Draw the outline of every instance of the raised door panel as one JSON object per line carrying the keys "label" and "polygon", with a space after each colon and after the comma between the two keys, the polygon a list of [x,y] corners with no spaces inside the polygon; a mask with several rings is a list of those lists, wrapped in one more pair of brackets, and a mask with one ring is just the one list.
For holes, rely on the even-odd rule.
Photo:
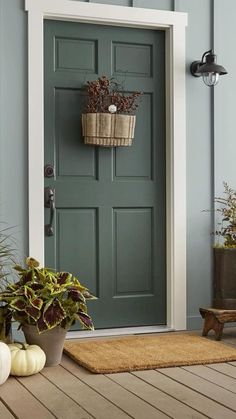
{"label": "raised door panel", "polygon": [[121,43],[115,42],[112,44],[113,52],[113,74],[116,76],[120,75],[129,77],[151,77],[152,75],[153,68],[152,64],[153,60],[153,52],[152,45],[139,44],[135,43]]}
{"label": "raised door panel", "polygon": [[89,40],[85,40],[77,38],[63,38],[55,37],[55,71],[71,71],[93,73],[97,72],[97,60],[98,50],[97,41]]}
{"label": "raised door panel", "polygon": [[79,277],[79,279],[82,283],[86,282],[86,284],[93,294],[99,296],[98,260],[98,222],[97,209],[87,209],[59,209],[57,212],[57,224],[56,229],[58,237],[57,238],[57,268],[60,270],[72,272]]}
{"label": "raised door panel", "polygon": [[79,89],[67,89],[57,88],[55,91],[55,142],[56,172],[58,177],[66,177],[71,180],[72,177],[79,177],[85,179],[96,179],[97,173],[97,156],[96,149],[92,147],[85,147],[83,143],[82,138],[80,115],[80,111],[84,104],[84,93]]}
{"label": "raised door panel", "polygon": [[124,296],[153,294],[153,270],[152,249],[153,245],[152,238],[153,225],[152,208],[128,208],[126,209],[115,209],[113,214],[114,232],[114,263],[115,267],[114,272],[114,297]]}
{"label": "raised door panel", "polygon": [[153,157],[154,159],[153,150],[153,98],[151,93],[144,93],[137,111],[136,120],[136,126],[135,137],[131,148],[116,148],[114,155],[115,160],[114,164],[115,174],[114,172],[115,178],[117,180],[124,178],[128,180],[140,180],[142,179],[147,180],[153,178]]}

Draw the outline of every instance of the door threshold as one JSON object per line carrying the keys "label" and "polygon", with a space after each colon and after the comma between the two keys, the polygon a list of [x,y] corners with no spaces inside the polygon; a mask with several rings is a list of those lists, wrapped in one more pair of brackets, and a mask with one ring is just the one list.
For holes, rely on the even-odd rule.
{"label": "door threshold", "polygon": [[107,337],[114,336],[131,335],[140,334],[161,333],[173,331],[175,330],[165,325],[161,325],[159,326],[151,326],[133,327],[115,328],[107,329],[103,329],[92,331],[86,330],[88,331],[71,331],[67,332],[66,337],[66,339],[93,338],[96,337]]}

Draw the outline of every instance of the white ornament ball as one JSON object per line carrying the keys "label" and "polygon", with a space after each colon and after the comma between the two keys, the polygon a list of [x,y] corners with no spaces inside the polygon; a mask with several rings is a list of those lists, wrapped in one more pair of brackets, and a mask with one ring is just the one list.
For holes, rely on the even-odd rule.
{"label": "white ornament ball", "polygon": [[115,113],[117,111],[117,107],[116,106],[112,104],[113,105],[110,105],[108,109],[110,113]]}

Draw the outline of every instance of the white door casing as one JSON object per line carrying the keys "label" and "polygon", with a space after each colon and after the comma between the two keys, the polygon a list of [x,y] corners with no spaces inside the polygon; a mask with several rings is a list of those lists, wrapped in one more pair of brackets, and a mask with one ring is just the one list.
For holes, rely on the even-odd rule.
{"label": "white door casing", "polygon": [[28,171],[29,181],[28,185],[29,199],[29,255],[37,259],[44,265],[44,108],[44,87],[43,62],[44,58],[43,43],[43,23],[44,19],[62,20],[142,28],[148,29],[165,30],[166,34],[166,175],[166,201],[167,267],[167,327],[177,330],[186,330],[186,126],[185,81],[185,30],[187,23],[187,14],[183,13],[158,10],[88,3],[70,0],[25,0],[25,8],[28,13],[28,133]]}

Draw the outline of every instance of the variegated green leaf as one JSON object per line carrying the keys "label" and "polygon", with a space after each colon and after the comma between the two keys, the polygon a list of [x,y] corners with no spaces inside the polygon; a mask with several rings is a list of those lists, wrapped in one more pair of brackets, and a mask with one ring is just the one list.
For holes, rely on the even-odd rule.
{"label": "variegated green leaf", "polygon": [[71,287],[68,293],[69,297],[74,301],[78,301],[84,303],[85,303],[85,298],[82,292],[77,289],[74,286],[73,288]]}
{"label": "variegated green leaf", "polygon": [[90,293],[87,289],[83,292],[83,294],[86,300],[89,300],[87,299],[92,300],[97,299],[97,297],[91,294]]}
{"label": "variegated green leaf", "polygon": [[76,316],[77,318],[85,329],[94,330],[94,326],[91,318],[88,314],[80,310],[79,310]]}
{"label": "variegated green leaf", "polygon": [[86,304],[80,303],[79,305],[79,309],[83,312],[87,314],[87,308]]}
{"label": "variegated green leaf", "polygon": [[43,300],[41,298],[35,297],[34,299],[30,300],[30,303],[31,305],[39,310],[41,310],[41,309],[43,305]]}
{"label": "variegated green leaf", "polygon": [[68,284],[71,280],[72,276],[73,275],[67,272],[61,272],[57,274],[57,281],[59,285]]}
{"label": "variegated green leaf", "polygon": [[36,291],[36,293],[44,288],[45,287],[41,284],[37,283],[33,283],[31,286],[31,288],[35,293]]}
{"label": "variegated green leaf", "polygon": [[37,321],[40,317],[41,314],[39,309],[35,308],[36,307],[30,306],[29,305],[25,308],[25,312],[34,320]]}
{"label": "variegated green leaf", "polygon": [[9,302],[10,307],[16,310],[21,311],[25,311],[26,305],[26,303],[23,297],[16,297],[18,298],[14,298],[11,302]]}
{"label": "variegated green leaf", "polygon": [[44,309],[43,317],[43,321],[45,322],[49,329],[54,327],[61,323],[62,320],[66,317],[66,313],[61,304],[58,300],[50,300],[46,305]]}
{"label": "variegated green leaf", "polygon": [[41,312],[41,316],[38,320],[36,324],[37,324],[37,327],[39,334],[47,330],[48,330],[48,326],[46,324],[43,319],[43,315]]}
{"label": "variegated green leaf", "polygon": [[28,286],[25,285],[24,288],[24,293],[27,298],[27,299],[31,300],[31,299],[35,298],[35,294],[33,290]]}

